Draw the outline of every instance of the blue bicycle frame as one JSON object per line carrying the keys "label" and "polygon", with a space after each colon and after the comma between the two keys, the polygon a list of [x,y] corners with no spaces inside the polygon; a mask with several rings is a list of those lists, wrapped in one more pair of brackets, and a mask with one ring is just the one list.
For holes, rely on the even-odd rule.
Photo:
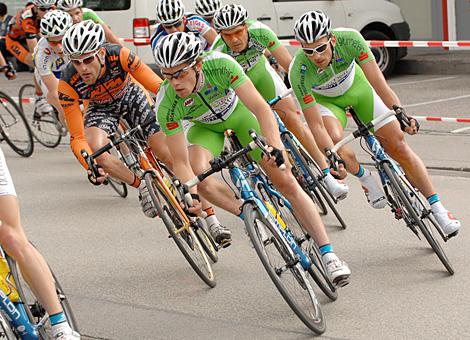
{"label": "blue bicycle frame", "polygon": [[291,232],[286,228],[283,227],[267,207],[263,201],[253,189],[249,183],[248,178],[252,178],[256,188],[260,185],[271,195],[276,197],[283,202],[288,209],[293,210],[290,202],[279,193],[271,187],[264,176],[260,175],[257,167],[252,161],[246,166],[246,170],[243,170],[233,165],[229,169],[230,175],[233,183],[238,190],[245,204],[252,204],[257,207],[261,215],[274,225],[277,229],[277,232],[285,239],[286,239],[292,250],[297,256],[304,270],[308,270],[311,266],[311,262],[308,256],[304,254]]}
{"label": "blue bicycle frame", "polygon": [[12,302],[2,290],[0,290],[0,308],[16,332],[21,338],[23,340],[35,340],[39,339],[37,329],[37,327],[32,325],[30,322],[25,309],[23,301]]}

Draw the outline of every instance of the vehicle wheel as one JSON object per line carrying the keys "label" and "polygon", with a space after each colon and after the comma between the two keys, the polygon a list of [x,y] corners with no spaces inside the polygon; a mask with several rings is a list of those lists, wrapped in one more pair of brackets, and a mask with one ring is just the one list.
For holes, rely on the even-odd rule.
{"label": "vehicle wheel", "polygon": [[[372,46],[371,50],[375,58],[380,69],[385,77],[389,77],[392,73],[395,67],[397,60],[397,48],[373,47]],[[380,31],[373,30],[369,30],[362,33],[366,40],[392,40],[392,38],[386,34]]]}

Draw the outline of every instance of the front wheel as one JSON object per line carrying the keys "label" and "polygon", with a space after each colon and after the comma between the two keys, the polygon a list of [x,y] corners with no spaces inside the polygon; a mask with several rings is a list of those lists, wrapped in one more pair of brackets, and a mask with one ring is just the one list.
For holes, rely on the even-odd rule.
{"label": "front wheel", "polygon": [[326,330],[326,325],[321,306],[316,297],[306,273],[297,259],[286,240],[279,235],[276,230],[276,226],[274,226],[260,214],[259,209],[251,204],[245,204],[243,208],[245,226],[256,252],[269,276],[284,299],[290,307],[303,323],[310,329],[317,334],[321,334]]}
{"label": "front wheel", "polygon": [[[48,315],[45,309],[35,296],[22,276],[16,263],[12,258],[8,256],[7,259],[11,272],[15,281],[18,292],[21,299],[27,308],[25,308],[31,323],[41,325],[38,329],[40,339],[46,340],[52,338],[52,329]],[[49,267],[52,275],[56,291],[57,297],[69,324],[74,331],[79,332],[78,325],[68,299],[57,277],[51,268]]]}
{"label": "front wheel", "polygon": [[[216,286],[215,277],[209,260],[194,231],[187,218],[182,217],[180,210],[173,205],[165,192],[156,181],[151,173],[146,173],[144,177],[147,188],[160,217],[164,223],[170,235],[190,265],[197,274],[208,286],[212,288]],[[176,200],[173,204],[179,204]]]}
{"label": "front wheel", "polygon": [[8,319],[1,314],[0,315],[0,339],[14,340],[18,339],[17,338],[8,321],[6,320]]}
{"label": "front wheel", "polygon": [[15,152],[21,156],[26,157],[31,156],[34,150],[34,144],[31,130],[21,110],[11,97],[0,91],[0,132],[5,140]]}
{"label": "front wheel", "polygon": [[389,178],[392,191],[405,210],[403,213],[408,215],[407,219],[411,220],[407,223],[412,223],[417,226],[450,275],[454,275],[454,270],[448,258],[439,242],[431,229],[438,227],[432,219],[429,212],[425,213],[425,210],[417,200],[417,194],[414,188],[409,185],[406,180],[397,175],[395,171],[391,167],[389,163],[383,163],[383,168],[388,178]]}

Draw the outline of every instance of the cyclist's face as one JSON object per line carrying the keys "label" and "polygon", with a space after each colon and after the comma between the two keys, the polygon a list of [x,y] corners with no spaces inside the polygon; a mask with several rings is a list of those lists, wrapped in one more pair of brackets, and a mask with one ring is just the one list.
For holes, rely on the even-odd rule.
{"label": "cyclist's face", "polygon": [[79,22],[83,21],[83,12],[81,8],[74,8],[67,12],[69,13],[69,14],[72,18],[73,24],[79,23]]}
{"label": "cyclist's face", "polygon": [[[196,73],[193,67],[188,67],[191,66],[187,63],[174,67],[170,68],[163,68],[162,71],[164,78],[168,80],[180,98],[185,98],[191,95],[196,85]],[[197,69],[200,65],[196,64]]]}
{"label": "cyclist's face", "polygon": [[95,84],[100,75],[101,67],[101,62],[100,58],[102,58],[105,50],[100,50],[99,53],[94,52],[85,54],[77,58],[72,58],[71,61],[74,67],[81,78],[87,85],[91,85]]}
{"label": "cyclist's face", "polygon": [[180,32],[184,32],[186,24],[187,23],[186,18],[183,18],[182,20],[172,25],[162,25],[166,33],[169,34]]}
{"label": "cyclist's face", "polygon": [[248,43],[248,30],[246,24],[227,30],[221,30],[220,34],[224,41],[232,51],[236,52],[240,52],[244,51],[247,47]]}
{"label": "cyclist's face", "polygon": [[39,18],[42,19],[47,12],[54,9],[53,7],[45,8],[47,7],[36,7]]}
{"label": "cyclist's face", "polygon": [[331,43],[332,44],[328,43],[330,37],[326,36],[312,43],[308,44],[303,44],[302,48],[310,49],[314,49],[320,47],[319,49],[322,50],[321,46],[326,44],[326,49],[321,52],[315,52],[311,55],[306,54],[309,59],[318,67],[322,69],[326,68],[331,60],[332,56],[332,50],[331,45],[335,46],[336,42],[336,38],[333,36],[331,36]]}
{"label": "cyclist's face", "polygon": [[49,43],[50,48],[57,54],[61,56],[63,55],[62,42],[63,35],[58,37],[54,37],[50,38],[47,39]]}

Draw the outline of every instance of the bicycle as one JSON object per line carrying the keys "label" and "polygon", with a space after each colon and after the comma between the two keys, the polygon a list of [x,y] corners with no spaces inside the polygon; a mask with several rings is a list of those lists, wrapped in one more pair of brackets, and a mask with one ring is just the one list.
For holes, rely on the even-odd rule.
{"label": "bicycle", "polygon": [[[388,204],[392,212],[397,220],[403,219],[410,230],[420,239],[419,232],[424,236],[450,275],[454,275],[454,270],[447,256],[433,232],[432,228],[435,228],[445,243],[448,238],[434,219],[430,211],[425,204],[426,200],[419,191],[410,182],[399,165],[392,159],[388,156],[378,140],[370,131],[376,125],[382,121],[394,115],[406,125],[410,124],[408,117],[403,114],[398,108],[393,108],[397,111],[390,111],[376,118],[367,124],[362,123],[352,107],[348,107],[347,110],[351,115],[359,128],[344,138],[331,149],[327,153],[332,164],[336,164],[338,157],[336,154],[341,147],[355,139],[361,137],[361,147],[370,155],[379,174]],[[366,146],[363,145],[365,140]]]}
{"label": "bicycle", "polygon": [[21,156],[26,157],[31,156],[34,150],[33,136],[30,128],[21,110],[12,98],[5,93],[0,91],[0,132],[2,137],[15,152]]}
{"label": "bicycle", "polygon": [[257,253],[265,269],[278,290],[286,302],[303,323],[315,333],[322,334],[326,328],[325,321],[322,310],[311,284],[311,278],[329,298],[333,300],[337,299],[337,292],[328,275],[317,245],[309,235],[305,233],[293,214],[291,205],[272,185],[259,167],[247,153],[258,147],[266,154],[264,142],[251,129],[250,134],[254,141],[243,148],[233,132],[227,132],[231,149],[225,149],[220,156],[210,162],[211,168],[193,178],[184,185],[188,188],[194,186],[213,174],[228,168],[233,186],[238,190],[236,196],[244,201],[242,209],[246,230]]}
{"label": "bicycle", "polygon": [[[320,214],[327,215],[328,211],[325,202],[334,214],[340,224],[341,228],[346,229],[347,226],[336,207],[338,201],[330,194],[325,185],[323,179],[325,176],[321,169],[299,141],[286,127],[274,109],[272,111],[278,123],[281,139],[287,152],[292,167],[292,171],[300,186],[305,191],[318,207]],[[267,102],[271,107],[284,98],[293,93],[292,88],[282,94]]]}
{"label": "bicycle", "polygon": [[[52,338],[49,316],[46,311],[36,298],[25,282],[18,269],[16,262],[0,247],[0,258],[2,269],[5,265],[8,274],[4,277],[0,274],[0,335],[9,340],[17,339],[30,340],[40,339],[44,340]],[[78,325],[68,300],[57,278],[50,268],[52,274],[58,298],[69,323],[72,329],[78,332]]]}
{"label": "bicycle", "polygon": [[[134,173],[145,181],[148,191],[159,216],[162,220],[170,235],[194,271],[211,288],[216,286],[215,276],[208,258],[215,262],[217,261],[217,248],[209,233],[203,228],[200,220],[189,216],[187,211],[182,206],[178,182],[174,183],[171,171],[159,160],[154,155],[141,134],[142,129],[154,121],[150,121],[129,129],[122,125],[123,131],[109,136],[110,143],[95,151],[92,155],[88,155],[86,151],[82,151],[82,155],[95,176],[97,176],[97,168],[94,160],[100,155],[115,147],[119,155],[120,160]],[[132,157],[125,158],[120,149],[123,142],[131,152]]]}
{"label": "bicycle", "polygon": [[29,124],[33,135],[38,142],[44,146],[50,148],[55,148],[60,144],[62,137],[60,128],[61,124],[58,118],[58,114],[56,108],[51,112],[41,114],[36,111],[35,106],[36,89],[34,85],[30,84],[25,84],[20,88],[18,97],[19,105]]}

